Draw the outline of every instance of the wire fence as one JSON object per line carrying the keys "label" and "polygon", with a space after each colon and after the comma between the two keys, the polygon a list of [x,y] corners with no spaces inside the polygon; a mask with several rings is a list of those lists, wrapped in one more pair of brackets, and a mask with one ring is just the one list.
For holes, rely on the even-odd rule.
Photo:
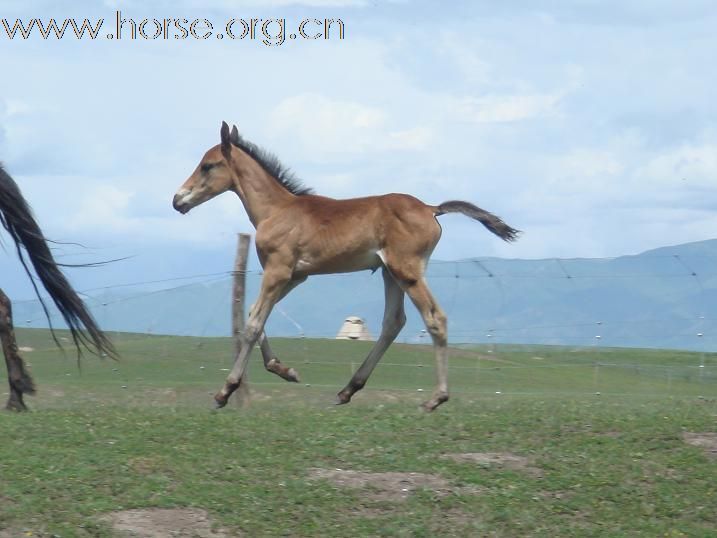
{"label": "wire fence", "polygon": [[[670,394],[691,384],[698,395],[717,396],[717,256],[664,254],[617,258],[524,260],[480,259],[429,263],[427,280],[449,319],[449,343],[459,351],[452,354],[451,377],[458,380],[456,391],[493,394],[535,392],[535,381],[542,373],[559,371],[567,381],[563,391],[634,393],[641,379],[649,381],[650,390]],[[232,271],[221,271],[146,282],[119,282],[81,292],[103,328],[138,336],[171,335],[200,337],[197,346],[218,336],[230,336]],[[318,360],[304,343],[307,338],[334,339],[347,316],[362,317],[374,338],[378,335],[383,312],[382,277],[364,272],[313,277],[277,305],[267,325],[267,334],[298,339],[292,347],[293,360],[304,367],[349,373],[360,365],[360,356],[340,363]],[[433,364],[431,353],[421,353],[421,361],[387,359],[381,366],[385,373],[400,370],[411,386],[393,382],[395,390],[430,390]],[[14,302],[16,326],[36,328],[48,326],[37,300]],[[414,308],[407,303],[407,323],[396,342],[407,344],[431,344],[430,338]],[[246,272],[248,304],[257,296],[261,271]],[[637,349],[674,350],[666,353],[640,355]],[[56,311],[51,314],[53,326],[62,327]],[[460,349],[472,352],[469,359],[460,359]],[[229,352],[222,361],[218,368],[229,367]],[[623,349],[636,348],[627,355]]]}
{"label": "wire fence", "polygon": [[[452,343],[501,343],[690,349],[697,351],[716,351],[714,326],[717,319],[717,256],[654,255],[625,258],[518,260],[482,259],[429,263],[427,274],[429,283],[449,319],[449,336]],[[116,283],[81,291],[99,321],[110,330],[144,333],[204,336],[225,336],[230,334],[228,310],[230,305],[232,272],[224,271],[144,282]],[[269,332],[281,336],[333,338],[348,315],[362,317],[374,334],[380,332],[383,304],[382,280],[368,272],[314,277],[291,293],[276,309],[268,325]],[[38,300],[15,301],[15,315],[29,327],[48,326]],[[408,323],[398,340],[421,343],[426,337],[421,320],[408,305]],[[249,302],[257,294],[262,272],[250,270],[247,274],[247,294]],[[56,312],[52,311],[52,322],[61,325]]]}

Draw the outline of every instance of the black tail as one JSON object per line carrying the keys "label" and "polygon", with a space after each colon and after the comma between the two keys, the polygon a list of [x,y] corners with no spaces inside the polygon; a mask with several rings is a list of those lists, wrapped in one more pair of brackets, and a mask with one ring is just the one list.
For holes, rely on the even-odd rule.
{"label": "black tail", "polygon": [[48,309],[41,296],[27,264],[27,256],[41,282],[54,302],[71,331],[73,341],[79,353],[83,347],[94,353],[117,357],[116,351],[107,336],[102,332],[84,304],[58,267],[54,259],[43,234],[34,218],[30,207],[22,195],[18,186],[0,165],[0,223],[8,232],[15,243],[20,260],[30,278],[45,313],[50,322]]}
{"label": "black tail", "polygon": [[448,201],[437,206],[437,211],[436,216],[448,213],[460,213],[479,221],[490,231],[502,239],[509,242],[515,241],[520,233],[520,231],[513,228],[508,225],[497,216],[468,202],[462,201]]}

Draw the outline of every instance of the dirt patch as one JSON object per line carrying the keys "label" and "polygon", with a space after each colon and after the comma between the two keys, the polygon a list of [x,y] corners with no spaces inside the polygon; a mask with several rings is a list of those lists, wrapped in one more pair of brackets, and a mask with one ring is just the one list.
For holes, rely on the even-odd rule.
{"label": "dirt patch", "polygon": [[32,352],[36,351],[35,350],[33,347],[27,346],[19,346],[18,349],[19,352],[27,353]]}
{"label": "dirt patch", "polygon": [[143,457],[135,457],[129,459],[127,463],[131,470],[135,473],[143,475],[148,475],[159,472],[164,471],[164,465],[157,458]]}
{"label": "dirt patch", "polygon": [[167,388],[143,389],[143,398],[147,398],[154,402],[160,402],[158,401],[169,402],[177,402],[178,391],[174,388],[171,387]]}
{"label": "dirt patch", "polygon": [[478,465],[487,468],[495,467],[523,471],[534,477],[543,477],[542,470],[532,465],[532,461],[528,458],[509,453],[459,453],[457,454],[447,454],[442,457],[449,459],[458,463],[468,463]]}
{"label": "dirt patch", "polygon": [[102,520],[112,525],[118,536],[140,538],[227,538],[232,535],[221,529],[213,529],[213,524],[207,513],[203,510],[191,508],[177,508],[173,509],[140,509],[117,512],[104,516]]}
{"label": "dirt patch", "polygon": [[535,500],[547,500],[551,501],[556,500],[564,500],[573,498],[575,494],[573,492],[565,491],[540,491],[532,498]]}
{"label": "dirt patch", "polygon": [[396,403],[401,401],[401,395],[392,393],[388,391],[377,391],[371,395],[372,399],[375,395],[379,400],[389,403]]}
{"label": "dirt patch", "polygon": [[[13,531],[9,529],[0,529],[0,538],[12,538],[18,536],[22,536],[22,531]],[[4,496],[0,494],[0,504],[6,507],[15,505],[16,504],[14,500]]]}
{"label": "dirt patch", "polygon": [[451,358],[461,358],[476,359],[484,361],[504,364],[509,365],[515,365],[519,363],[492,354],[481,353],[474,351],[451,348],[450,353]]}
{"label": "dirt patch", "polygon": [[688,444],[702,448],[704,450],[708,457],[717,458],[717,433],[700,433],[685,432],[682,437]]}
{"label": "dirt patch", "polygon": [[[486,353],[470,349],[464,349],[450,346],[449,351],[450,357],[455,358],[459,358],[476,359],[507,364],[519,364],[519,363],[496,356],[499,353]],[[427,356],[424,366],[433,368],[433,360],[434,350],[431,345],[421,345],[397,343],[394,346],[414,354],[420,354]]]}
{"label": "dirt patch", "polygon": [[324,479],[339,487],[365,490],[366,497],[376,501],[405,501],[416,489],[428,489],[440,496],[445,496],[456,493],[479,493],[477,488],[454,487],[445,479],[437,475],[408,472],[393,472],[377,473],[349,470],[335,469],[331,470],[316,468],[309,470],[309,480],[315,480]]}

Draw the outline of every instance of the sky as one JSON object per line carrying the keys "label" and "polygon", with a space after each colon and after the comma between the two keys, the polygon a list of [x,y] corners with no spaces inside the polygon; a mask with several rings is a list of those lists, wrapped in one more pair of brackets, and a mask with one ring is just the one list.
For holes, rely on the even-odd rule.
{"label": "sky", "polygon": [[[49,0],[3,0],[0,16],[10,28],[18,20],[105,19],[98,39],[76,39],[69,29],[63,38],[9,38],[0,23],[0,159],[21,187],[49,238],[83,245],[57,245],[56,256],[67,263],[130,258],[104,267],[71,271],[71,279],[81,289],[230,270],[238,232],[253,232],[237,196],[227,193],[182,216],[171,208],[171,198],[208,148],[218,143],[221,121],[236,124],[244,137],[268,149],[321,195],[344,198],[391,192],[407,192],[431,204],[463,198],[497,214],[524,233],[517,243],[506,244],[463,215],[442,216],[443,237],[432,258],[446,260],[494,256],[515,258],[608,257],[638,253],[656,247],[715,238],[717,231],[717,71],[713,66],[717,40],[717,4],[709,0],[456,1],[282,0],[77,1],[64,8]],[[170,27],[168,38],[131,40],[124,26],[121,39],[109,39],[118,10],[122,19],[148,20],[149,35],[155,30],[151,19],[208,19],[216,32],[205,39],[175,39]],[[278,40],[281,19],[288,37],[304,19],[341,19],[345,38]],[[9,255],[0,255],[0,285],[17,298],[33,296],[5,234],[0,236]],[[272,20],[265,38],[217,39],[228,21],[253,19]]]}

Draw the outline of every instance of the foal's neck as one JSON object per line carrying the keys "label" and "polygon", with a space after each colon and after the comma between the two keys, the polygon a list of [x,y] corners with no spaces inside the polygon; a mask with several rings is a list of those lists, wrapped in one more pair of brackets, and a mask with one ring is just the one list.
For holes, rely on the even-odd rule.
{"label": "foal's neck", "polygon": [[292,201],[295,196],[287,190],[258,163],[245,153],[240,150],[235,149],[234,169],[235,173],[235,190],[240,198],[251,221],[255,228],[263,221]]}

